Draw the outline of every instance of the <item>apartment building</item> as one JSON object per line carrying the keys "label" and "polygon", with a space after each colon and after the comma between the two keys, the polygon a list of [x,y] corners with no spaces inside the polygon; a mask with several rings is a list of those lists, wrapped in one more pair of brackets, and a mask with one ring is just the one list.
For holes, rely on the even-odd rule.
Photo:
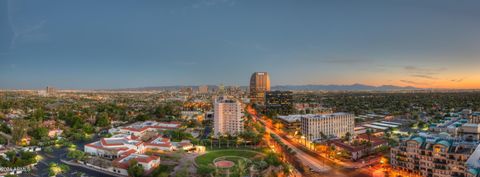
{"label": "apartment building", "polygon": [[412,136],[400,142],[399,146],[391,148],[391,154],[390,158],[392,167],[399,169],[408,171],[412,173],[416,173],[422,176],[431,177],[472,177],[476,176],[466,164],[467,161],[477,147],[478,143],[476,142],[469,142],[453,138],[441,138],[437,136]]}
{"label": "apartment building", "polygon": [[224,96],[215,99],[214,110],[214,134],[215,136],[228,134],[235,135],[243,131],[244,127],[243,126],[243,121],[242,104],[238,100]]}

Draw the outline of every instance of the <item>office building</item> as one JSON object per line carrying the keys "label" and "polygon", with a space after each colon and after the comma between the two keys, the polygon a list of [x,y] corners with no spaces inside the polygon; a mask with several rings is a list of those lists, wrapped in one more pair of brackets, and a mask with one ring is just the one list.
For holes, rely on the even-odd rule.
{"label": "office building", "polygon": [[250,94],[251,102],[260,104],[264,104],[265,100],[265,92],[270,91],[270,80],[269,76],[267,72],[256,72],[252,74],[250,81]]}
{"label": "office building", "polygon": [[229,134],[232,135],[236,135],[244,130],[243,123],[242,104],[238,100],[224,96],[222,96],[215,100],[214,107],[214,136],[225,135]]}
{"label": "office building", "polygon": [[352,135],[354,135],[354,118],[355,118],[353,114],[345,113],[333,113],[331,114],[309,114],[301,116],[302,129],[302,133],[308,141],[312,141],[317,140],[322,138],[321,135],[322,133],[327,136],[333,137],[337,137],[339,138],[343,136],[348,132]]}
{"label": "office building", "polygon": [[290,91],[269,91],[267,92],[266,93],[265,100],[266,112],[269,113],[275,113],[281,115],[288,115],[293,113],[294,112],[293,103],[293,93]]}
{"label": "office building", "polygon": [[51,95],[55,95],[57,91],[54,87],[47,86],[46,89],[46,95],[51,96]]}

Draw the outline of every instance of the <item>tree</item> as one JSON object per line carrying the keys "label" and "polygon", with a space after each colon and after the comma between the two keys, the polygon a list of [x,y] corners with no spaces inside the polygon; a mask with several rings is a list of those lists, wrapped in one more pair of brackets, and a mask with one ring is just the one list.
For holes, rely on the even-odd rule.
{"label": "tree", "polygon": [[373,135],[373,130],[371,129],[367,129],[366,132],[368,138],[368,142],[366,146],[364,146],[367,151],[367,155],[370,155],[370,149],[372,145],[371,139],[372,133]]}
{"label": "tree", "polygon": [[141,121],[142,122],[150,119],[150,117],[144,114],[141,114],[135,117],[136,122],[137,121]]}
{"label": "tree", "polygon": [[99,117],[96,121],[95,125],[99,127],[106,127],[110,125],[110,121],[108,117],[108,114],[104,112],[105,113],[101,113]]}
{"label": "tree", "polygon": [[3,132],[7,134],[11,134],[11,130],[12,131],[9,126],[5,123],[1,123],[0,126],[0,131]]}
{"label": "tree", "polygon": [[348,131],[345,135],[345,139],[346,141],[350,141],[351,139],[351,133],[349,132]]}
{"label": "tree", "polygon": [[33,137],[38,140],[42,139],[42,137],[47,137],[48,135],[49,130],[47,128],[43,127],[40,127],[35,129],[29,134]]}
{"label": "tree", "polygon": [[320,137],[321,135],[322,140],[327,140],[328,138],[328,136],[322,132],[320,132]]}
{"label": "tree", "polygon": [[72,159],[81,160],[84,158],[85,154],[83,151],[77,150],[71,150],[73,151],[69,151],[67,154],[67,157]]}
{"label": "tree", "polygon": [[62,164],[58,165],[60,164],[54,163],[53,162],[49,164],[49,176],[56,176],[56,175],[64,173],[70,170],[70,167],[68,165]]}
{"label": "tree", "polygon": [[144,170],[138,163],[136,160],[131,160],[129,166],[127,170],[129,176],[134,177],[139,177],[143,176],[144,172]]}
{"label": "tree", "polygon": [[12,140],[17,143],[26,135],[28,126],[28,121],[27,121],[23,119],[16,119],[13,121],[12,136]]}
{"label": "tree", "polygon": [[247,166],[245,160],[238,160],[237,164],[235,166],[234,172],[235,170],[236,172],[238,175],[238,176],[242,177],[245,176],[245,172],[247,168]]}
{"label": "tree", "polygon": [[53,152],[53,148],[50,146],[46,147],[45,146],[44,151],[47,153],[52,153]]}
{"label": "tree", "polygon": [[172,166],[161,165],[160,166],[153,170],[151,174],[148,176],[155,177],[168,177],[170,172],[171,172],[171,168],[170,167]]}
{"label": "tree", "polygon": [[266,163],[267,162],[270,165],[277,167],[277,166],[281,165],[281,163],[280,159],[279,159],[277,154],[273,153],[268,153],[264,159]]}

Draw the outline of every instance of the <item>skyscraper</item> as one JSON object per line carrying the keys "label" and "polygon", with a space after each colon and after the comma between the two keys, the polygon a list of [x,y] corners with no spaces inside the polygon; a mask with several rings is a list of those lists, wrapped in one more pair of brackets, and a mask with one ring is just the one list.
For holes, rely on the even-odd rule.
{"label": "skyscraper", "polygon": [[53,87],[47,86],[46,89],[46,95],[51,96],[56,94],[56,89]]}
{"label": "skyscraper", "polygon": [[239,101],[228,97],[222,96],[216,99],[215,98],[214,111],[214,135],[216,136],[229,134],[232,135],[236,135],[243,131],[242,109],[242,105]]}
{"label": "skyscraper", "polygon": [[250,81],[250,96],[251,100],[253,103],[264,104],[265,100],[265,93],[266,91],[270,91],[270,80],[269,76],[267,72],[256,72],[252,74]]}

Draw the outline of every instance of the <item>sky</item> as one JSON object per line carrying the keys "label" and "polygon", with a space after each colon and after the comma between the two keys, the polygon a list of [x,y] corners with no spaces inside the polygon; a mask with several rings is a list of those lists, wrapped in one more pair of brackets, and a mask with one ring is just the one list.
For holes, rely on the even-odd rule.
{"label": "sky", "polygon": [[273,85],[332,84],[353,84],[413,86],[423,88],[480,88],[480,0],[403,0],[399,1],[365,0],[320,1],[316,0],[175,0],[168,1],[138,0],[51,0],[47,1],[29,0],[0,0],[0,88],[13,89],[36,89],[51,86],[68,89],[130,88],[150,86],[193,85],[209,84],[247,85],[251,74],[256,71],[268,71]]}

